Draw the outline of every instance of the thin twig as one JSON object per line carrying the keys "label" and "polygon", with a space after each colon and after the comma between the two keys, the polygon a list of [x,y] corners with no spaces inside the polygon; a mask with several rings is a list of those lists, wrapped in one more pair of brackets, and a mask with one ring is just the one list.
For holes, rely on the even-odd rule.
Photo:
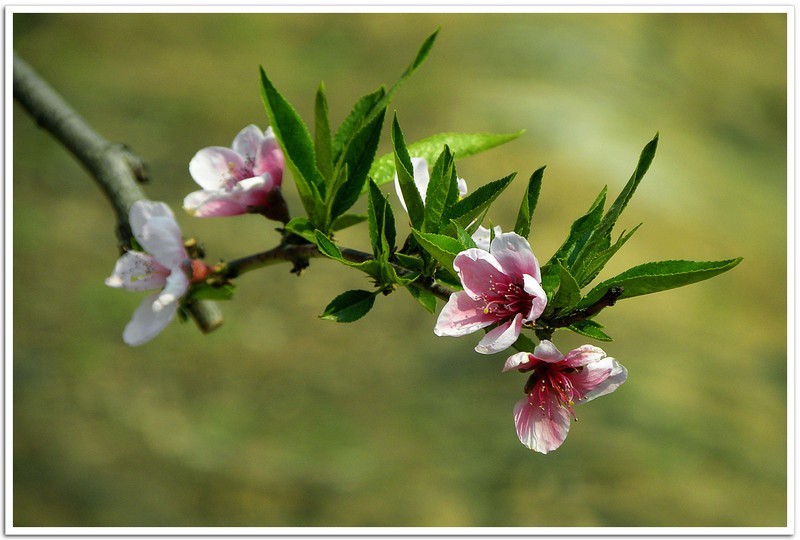
{"label": "thin twig", "polygon": [[[87,170],[111,203],[117,218],[117,234],[121,250],[130,246],[131,233],[128,218],[130,208],[135,201],[147,199],[138,183],[147,180],[147,171],[144,161],[123,145],[109,142],[99,134],[45,81],[14,51],[13,64],[13,96],[39,125],[47,131],[76,157]],[[212,301],[196,301],[187,306],[195,321],[204,333],[211,331],[222,325],[223,319],[220,309]]]}

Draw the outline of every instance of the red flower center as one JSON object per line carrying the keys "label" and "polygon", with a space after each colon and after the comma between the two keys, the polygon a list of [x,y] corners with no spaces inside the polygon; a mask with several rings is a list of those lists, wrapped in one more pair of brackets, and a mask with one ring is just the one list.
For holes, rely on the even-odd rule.
{"label": "red flower center", "polygon": [[491,277],[488,292],[481,295],[485,305],[483,312],[487,314],[491,313],[500,320],[512,317],[519,313],[526,315],[531,312],[532,304],[532,298],[530,294],[526,292],[522,286],[511,282],[503,283],[497,283]]}

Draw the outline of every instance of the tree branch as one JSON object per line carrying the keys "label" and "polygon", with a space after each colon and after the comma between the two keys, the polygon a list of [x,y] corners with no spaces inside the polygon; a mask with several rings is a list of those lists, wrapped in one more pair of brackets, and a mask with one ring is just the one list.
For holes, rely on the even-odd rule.
{"label": "tree branch", "polygon": [[[23,108],[47,131],[76,157],[92,176],[113,207],[117,220],[117,234],[121,251],[130,246],[131,232],[128,220],[129,211],[134,202],[147,198],[138,183],[147,180],[147,169],[144,161],[123,145],[109,142],[90,127],[66,101],[21,58],[14,51],[13,64],[13,95]],[[211,301],[195,301],[187,306],[195,321],[205,334],[220,326],[223,321],[221,310]]]}

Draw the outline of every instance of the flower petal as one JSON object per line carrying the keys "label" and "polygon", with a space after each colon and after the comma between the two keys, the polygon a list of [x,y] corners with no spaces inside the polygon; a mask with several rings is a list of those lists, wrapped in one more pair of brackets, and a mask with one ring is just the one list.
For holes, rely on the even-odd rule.
{"label": "flower petal", "polygon": [[245,162],[239,154],[228,148],[216,146],[204,148],[197,152],[190,162],[189,167],[190,176],[203,188],[209,190],[221,189],[231,181],[239,179],[239,173],[245,169]]}
{"label": "flower petal", "polygon": [[184,209],[191,215],[195,217],[215,217],[239,215],[246,213],[246,208],[234,200],[229,191],[225,190],[201,190],[190,193],[184,198],[183,205]]}
{"label": "flower petal", "polygon": [[600,361],[587,364],[581,372],[574,374],[570,378],[576,390],[582,394],[581,400],[577,403],[583,403],[604,395],[611,393],[624,383],[627,378],[627,371],[615,358],[607,357]]}
{"label": "flower petal", "polygon": [[128,345],[137,346],[142,344],[152,339],[165,328],[174,316],[178,307],[178,302],[171,303],[158,310],[154,310],[154,304],[158,298],[160,293],[154,293],[145,298],[133,314],[133,317],[126,327],[123,333],[123,339]]}
{"label": "flower petal", "polygon": [[[458,196],[459,199],[465,197],[468,191],[468,187],[465,179],[457,178],[457,182]],[[500,227],[496,227],[496,229],[498,228]]]}
{"label": "flower petal", "polygon": [[531,309],[527,315],[526,320],[533,321],[537,319],[545,310],[547,303],[547,298],[546,293],[538,281],[530,274],[523,274],[523,288],[532,298]]}
{"label": "flower petal", "polygon": [[167,278],[165,286],[154,303],[153,308],[154,311],[159,311],[166,308],[172,304],[178,302],[188,290],[190,282],[189,276],[179,267],[175,267]]}
{"label": "flower petal", "polygon": [[501,372],[505,372],[525,367],[533,361],[530,353],[526,352],[518,352],[511,356],[507,359],[503,368]]}
{"label": "flower petal", "polygon": [[541,275],[538,262],[527,240],[514,232],[510,232],[497,235],[491,245],[490,252],[497,260],[506,273],[511,276],[521,278],[524,274],[528,274],[534,277],[536,281],[541,282]]}
{"label": "flower petal", "polygon": [[142,291],[164,287],[169,270],[156,261],[151,255],[136,251],[128,251],[119,258],[111,276],[105,279],[105,284],[111,287],[122,288],[131,291]]}
{"label": "flower petal", "polygon": [[568,410],[558,405],[557,400],[549,395],[550,403],[540,403],[534,395],[525,397],[516,404],[514,410],[514,417],[517,433],[520,440],[525,446],[535,451],[545,454],[560,447],[566,438],[570,428],[570,414]]}
{"label": "flower petal", "polygon": [[508,276],[504,274],[502,269],[496,259],[489,252],[476,248],[472,248],[461,252],[455,257],[453,265],[460,278],[463,288],[473,299],[477,299],[489,292],[493,283],[505,283],[509,281]]}
{"label": "flower petal", "polygon": [[565,364],[570,367],[581,367],[591,363],[598,362],[604,359],[607,355],[601,348],[586,344],[570,351],[563,357]]}
{"label": "flower petal", "polygon": [[242,129],[235,137],[232,144],[232,150],[245,160],[251,158],[254,162],[264,136],[263,132],[256,126],[251,124]]}
{"label": "flower petal", "polygon": [[258,175],[268,174],[272,182],[272,187],[279,187],[282,183],[282,177],[285,167],[285,158],[271,127],[266,130],[264,139],[260,143],[256,157],[254,169],[254,173]]}
{"label": "flower petal", "polygon": [[542,361],[549,363],[555,363],[559,362],[565,358],[551,341],[547,340],[543,340],[534,348],[533,356]]}
{"label": "flower petal", "polygon": [[134,234],[141,231],[146,222],[155,217],[161,217],[175,219],[173,213],[167,204],[161,202],[146,200],[139,200],[132,205],[129,214],[129,223]]}
{"label": "flower petal", "polygon": [[504,323],[499,325],[484,336],[475,348],[476,352],[484,354],[490,354],[502,351],[513,345],[519,336],[521,331],[522,323],[522,314],[517,314],[513,319]]}
{"label": "flower petal", "polygon": [[483,311],[484,306],[482,302],[477,302],[464,292],[460,291],[452,294],[440,314],[434,329],[434,333],[439,336],[462,336],[479,330],[496,322],[495,318]]}
{"label": "flower petal", "polygon": [[161,264],[165,267],[171,268],[188,258],[183,243],[181,231],[173,217],[156,216],[147,221],[138,232],[134,228],[133,233],[139,244]]}
{"label": "flower petal", "polygon": [[[479,226],[476,231],[472,234],[472,238],[478,248],[489,252],[491,239],[491,231],[483,226]],[[500,226],[494,226],[494,232],[495,236],[502,234],[502,230]]]}

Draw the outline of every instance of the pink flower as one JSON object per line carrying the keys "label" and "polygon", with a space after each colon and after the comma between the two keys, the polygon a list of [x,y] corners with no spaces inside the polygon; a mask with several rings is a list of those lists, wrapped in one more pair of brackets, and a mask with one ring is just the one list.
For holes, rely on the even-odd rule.
{"label": "pink flower", "polygon": [[281,185],[285,160],[271,127],[263,133],[254,125],[249,125],[240,131],[233,141],[232,148],[215,146],[202,149],[192,158],[189,167],[190,175],[204,189],[188,194],[184,200],[184,210],[197,217],[233,216],[251,212],[266,213],[271,206],[284,203],[277,190]]}
{"label": "pink flower", "polygon": [[149,341],[165,328],[174,316],[182,298],[188,290],[191,280],[193,266],[183,244],[181,232],[169,207],[164,203],[148,201],[138,201],[131,206],[129,221],[134,237],[147,252],[128,251],[118,259],[112,275],[105,280],[106,285],[131,291],[162,289],[146,297],[123,332],[124,343],[135,346]]}
{"label": "pink flower", "polygon": [[527,240],[515,233],[511,232],[495,236],[488,252],[478,248],[472,248],[459,253],[455,258],[453,265],[459,276],[464,290],[452,294],[439,316],[434,331],[438,336],[463,336],[494,324],[498,325],[486,334],[475,348],[476,352],[487,354],[498,352],[510,347],[519,336],[523,323],[533,323],[545,309],[547,301],[546,295],[540,284],[541,280],[540,268]]}
{"label": "pink flower", "polygon": [[512,355],[506,362],[503,372],[515,369],[524,372],[533,370],[525,387],[526,397],[517,403],[513,411],[517,433],[521,442],[530,449],[544,454],[556,449],[564,442],[570,428],[570,417],[575,418],[573,406],[612,392],[626,381],[627,370],[613,358],[607,356],[602,349],[589,345],[584,345],[563,356],[550,341],[542,340],[532,353],[522,352]]}

